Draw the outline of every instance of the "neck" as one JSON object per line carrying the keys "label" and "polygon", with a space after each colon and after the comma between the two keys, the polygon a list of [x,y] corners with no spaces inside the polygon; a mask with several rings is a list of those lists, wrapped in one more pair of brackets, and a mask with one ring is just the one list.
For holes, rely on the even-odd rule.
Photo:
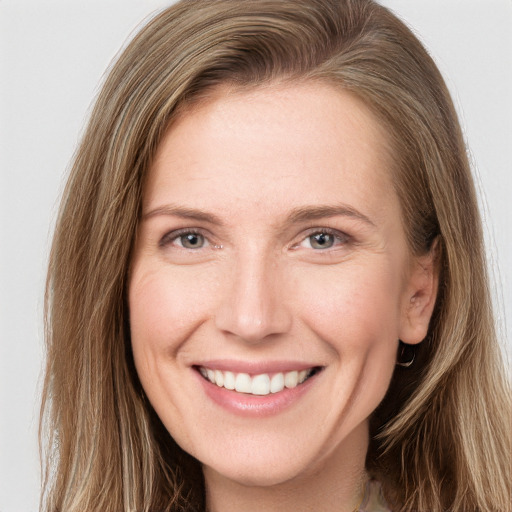
{"label": "neck", "polygon": [[365,471],[365,459],[368,446],[368,432],[365,424],[354,431],[316,464],[300,474],[284,482],[262,486],[252,485],[248,486],[225,477],[211,468],[203,467],[205,479],[207,506],[208,512],[226,512],[237,510],[248,512],[308,512],[312,510],[321,510],[325,512],[353,512],[361,502],[364,484],[367,479]]}

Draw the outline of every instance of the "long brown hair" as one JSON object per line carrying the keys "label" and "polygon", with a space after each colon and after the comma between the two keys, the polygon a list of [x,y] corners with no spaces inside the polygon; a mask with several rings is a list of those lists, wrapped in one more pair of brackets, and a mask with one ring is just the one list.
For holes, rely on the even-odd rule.
{"label": "long brown hair", "polygon": [[441,284],[428,336],[419,347],[413,368],[397,369],[386,397],[371,419],[371,439],[366,468],[380,480],[397,511],[510,511],[511,406],[493,323],[479,214],[463,138],[448,91],[433,61],[408,28],[387,10],[371,0],[207,0],[184,0],[159,14],[132,40],[109,72],[77,151],[62,202],[50,258],[46,297],[47,361],[40,433],[46,459],[41,510],[50,512],[204,510],[204,491],[199,464],[181,451],[165,431],[144,395],[133,366],[125,292],[133,243],[139,217],[144,179],[162,135],[175,115],[222,83],[251,87],[274,82],[320,80],[355,94],[377,115],[388,134],[395,158],[392,171],[411,251],[421,255],[436,245]]}

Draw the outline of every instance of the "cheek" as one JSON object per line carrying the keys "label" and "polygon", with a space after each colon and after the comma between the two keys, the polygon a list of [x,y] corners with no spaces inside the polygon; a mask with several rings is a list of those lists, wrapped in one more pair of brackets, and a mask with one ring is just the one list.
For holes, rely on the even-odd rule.
{"label": "cheek", "polygon": [[[135,268],[132,274],[129,291],[130,328],[133,352],[136,366],[139,373],[151,372],[160,360],[169,363],[175,359],[183,343],[196,328],[207,318],[208,302],[215,294],[215,290],[207,291],[211,283],[200,276],[192,276],[188,273],[180,273],[163,266],[156,268]],[[140,375],[142,381],[144,375]]]}
{"label": "cheek", "polygon": [[403,283],[399,271],[386,265],[355,264],[333,269],[329,272],[305,274],[301,281],[297,295],[303,301],[302,305],[306,321],[322,339],[327,340],[337,351],[348,352],[355,351],[361,353],[372,348],[396,347],[400,325]]}
{"label": "cheek", "polygon": [[[386,263],[371,264],[371,259],[360,263],[348,263],[329,270],[320,268],[315,272],[303,273],[297,281],[297,297],[301,302],[301,317],[307,329],[313,332],[331,354],[330,388],[325,395],[327,403],[332,404],[326,424],[332,424],[332,438],[342,440],[354,426],[366,421],[375,410],[386,394],[395,366],[397,342],[400,322],[401,300],[404,283],[401,277],[401,266],[391,267]],[[329,451],[335,443],[325,448]]]}

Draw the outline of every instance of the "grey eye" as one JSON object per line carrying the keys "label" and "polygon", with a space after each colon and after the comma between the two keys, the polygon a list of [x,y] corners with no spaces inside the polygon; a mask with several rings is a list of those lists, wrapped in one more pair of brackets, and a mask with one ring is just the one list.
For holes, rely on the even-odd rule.
{"label": "grey eye", "polygon": [[181,246],[188,249],[197,249],[202,248],[205,244],[205,239],[203,235],[196,233],[186,233],[179,236],[178,239]]}
{"label": "grey eye", "polygon": [[335,238],[332,234],[319,232],[309,236],[310,245],[314,249],[326,249],[331,248],[334,244]]}

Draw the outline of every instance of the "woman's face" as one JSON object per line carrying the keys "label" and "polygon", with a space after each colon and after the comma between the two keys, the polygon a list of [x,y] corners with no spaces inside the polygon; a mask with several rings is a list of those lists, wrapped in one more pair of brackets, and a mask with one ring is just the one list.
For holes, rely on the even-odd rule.
{"label": "woman's face", "polygon": [[131,336],[136,369],[151,404],[177,443],[201,462],[206,472],[247,484],[271,485],[309,474],[343,457],[363,457],[367,447],[367,419],[385,395],[394,369],[398,339],[414,344],[424,338],[431,307],[424,306],[432,280],[426,263],[409,256],[398,201],[390,176],[391,160],[383,131],[371,113],[357,99],[328,85],[306,84],[290,86],[267,86],[244,92],[222,90],[208,101],[185,112],[170,128],[160,145],[145,188],[142,216],[131,268],[129,294]]}

